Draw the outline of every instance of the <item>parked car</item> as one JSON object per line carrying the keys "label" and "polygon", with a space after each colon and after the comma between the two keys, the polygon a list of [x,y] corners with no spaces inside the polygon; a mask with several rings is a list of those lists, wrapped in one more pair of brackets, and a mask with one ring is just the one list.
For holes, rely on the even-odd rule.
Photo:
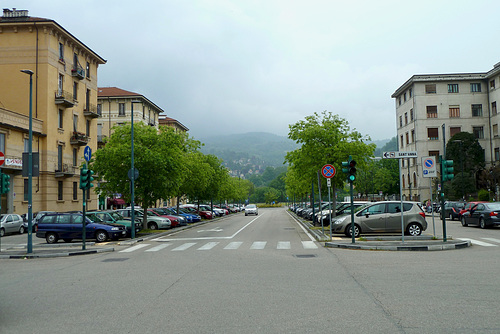
{"label": "parked car", "polygon": [[[147,216],[147,228],[152,230],[161,229],[167,229],[171,228],[171,223],[170,219],[162,217],[157,216],[150,212]],[[114,210],[119,213],[124,217],[131,218],[131,208],[127,209],[120,209]],[[144,210],[135,209],[134,214],[135,218],[142,223],[144,214]]]}
{"label": "parked car", "polygon": [[[83,233],[83,227],[82,223],[84,222],[83,214],[79,213],[57,213],[53,214],[45,214],[38,222],[36,236],[40,238],[45,238],[48,244],[57,243],[58,239],[62,239],[66,242],[70,242],[74,239],[82,239]],[[110,239],[115,240],[126,235],[126,231],[125,226],[118,224],[100,222],[102,223],[94,222],[87,217],[85,217],[85,232],[86,239],[96,239],[97,242],[104,242]]]}
{"label": "parked car", "polygon": [[18,232],[22,234],[26,231],[26,227],[24,222],[21,216],[17,214],[1,214],[0,217],[0,237],[2,237],[7,233],[14,233]]}
{"label": "parked car", "polygon": [[451,220],[456,220],[454,219],[460,220],[461,214],[460,215],[461,210],[465,207],[466,203],[462,201],[448,201],[445,203],[444,210],[444,216],[445,218],[449,218]]}
{"label": "parked car", "polygon": [[483,229],[491,226],[500,225],[500,202],[493,202],[491,203],[478,203],[473,206],[470,210],[466,212],[462,215],[461,220],[462,226],[467,227],[469,224],[476,225]]}
{"label": "parked car", "polygon": [[[339,216],[346,214],[350,214],[351,210],[351,203],[349,202],[342,202],[337,205],[336,214],[335,212],[335,217],[332,217],[332,220],[334,220]],[[324,210],[321,217],[324,226],[329,226],[330,222],[330,210]],[[358,201],[360,202],[355,201],[357,202],[353,202],[355,212],[358,208],[367,204],[367,202]],[[322,223],[318,220],[319,215],[318,213],[317,220],[315,220],[319,223]]]}
{"label": "parked car", "polygon": [[[112,223],[119,224],[125,226],[127,232],[127,236],[131,236],[131,229],[132,223],[130,219],[126,219],[121,215],[117,212],[111,210],[107,210],[103,211],[92,211],[85,213],[91,220],[94,215],[104,222],[108,223]],[[135,221],[135,232],[139,232],[142,228],[142,223]]]}
{"label": "parked car", "polygon": [[488,203],[484,201],[470,201],[472,202],[467,202],[464,207],[460,211],[460,216],[461,216],[466,212],[471,211],[469,210],[477,204],[480,203]]}
{"label": "parked car", "polygon": [[245,216],[252,214],[258,215],[258,209],[256,205],[254,204],[248,204],[245,208]]}
{"label": "parked car", "polygon": [[158,210],[158,208],[152,208],[147,210],[149,216],[156,216],[166,218],[170,220],[172,229],[174,227],[175,227],[179,226],[184,220],[185,219],[179,216],[174,216],[167,213],[164,213],[163,210]]}
{"label": "parked car", "polygon": [[214,213],[209,210],[207,211],[203,210],[200,206],[200,210],[196,205],[191,204],[187,204],[185,205],[181,205],[181,207],[182,209],[187,211],[187,212],[196,214],[200,216],[205,219],[212,219],[215,215]]}
{"label": "parked car", "polygon": [[[355,237],[359,237],[363,233],[374,233],[401,232],[401,201],[384,201],[382,202],[372,202],[360,207],[354,215],[354,233]],[[417,236],[427,229],[427,223],[425,217],[425,213],[422,208],[420,203],[412,202],[403,202],[403,221],[405,233],[413,236]],[[344,214],[336,219],[332,226],[333,233],[343,233],[351,237],[351,214]]]}
{"label": "parked car", "polygon": [[174,214],[180,215],[187,218],[187,222],[190,223],[198,222],[201,221],[201,216],[195,213],[192,213],[188,212],[182,208],[178,208],[180,209],[178,211],[176,207],[171,207],[167,208],[164,209],[166,209],[170,212]]}
{"label": "parked car", "polygon": [[[40,211],[32,214],[32,232],[36,232],[36,227],[38,223],[38,222],[45,214],[54,213],[58,213],[54,211]],[[27,225],[28,224],[24,225],[27,226]],[[27,214],[26,215],[27,217]]]}

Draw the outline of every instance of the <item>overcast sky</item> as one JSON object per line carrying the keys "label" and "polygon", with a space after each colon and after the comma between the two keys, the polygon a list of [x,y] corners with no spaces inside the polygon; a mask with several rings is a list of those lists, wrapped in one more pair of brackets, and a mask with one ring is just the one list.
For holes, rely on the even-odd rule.
{"label": "overcast sky", "polygon": [[500,45],[497,38],[500,31],[500,0],[421,0],[417,1],[383,0],[340,1],[336,0],[250,0],[246,1],[228,0],[99,0],[76,1],[58,0],[2,0],[2,8],[28,9],[31,16],[53,19],[107,61],[98,71],[99,87],[114,86],[142,94],[162,108],[168,116],[176,119],[189,128],[192,138],[201,139],[207,136],[262,131],[287,136],[288,126],[315,112],[326,110],[344,117],[353,128],[375,140],[388,139],[396,135],[395,103],[390,95],[414,74],[486,72],[500,61]]}

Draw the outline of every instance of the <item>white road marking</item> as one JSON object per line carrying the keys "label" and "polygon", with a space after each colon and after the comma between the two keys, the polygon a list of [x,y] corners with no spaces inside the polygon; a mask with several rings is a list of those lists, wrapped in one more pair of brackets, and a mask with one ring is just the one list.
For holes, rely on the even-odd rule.
{"label": "white road marking", "polygon": [[492,247],[496,247],[499,245],[496,245],[480,241],[474,239],[464,238],[459,238],[457,239],[465,241],[469,241],[472,243],[470,244],[482,246],[489,247],[494,246]]}
{"label": "white road marking", "polygon": [[254,241],[250,248],[251,249],[264,249],[267,243],[268,242],[262,241],[256,241],[255,243]]}
{"label": "white road marking", "polygon": [[292,219],[296,220],[295,221],[301,228],[304,232],[310,239],[312,241],[316,240],[313,237],[305,228],[300,222],[287,211],[286,211]]}
{"label": "white road marking", "polygon": [[132,252],[141,248],[149,246],[151,244],[139,244],[134,246],[133,246],[126,249],[119,251],[122,252]]}
{"label": "white road marking", "polygon": [[291,249],[291,243],[288,241],[279,241],[277,245],[277,249],[281,250],[282,249]]}
{"label": "white road marking", "polygon": [[154,252],[159,251],[171,245],[169,244],[163,244],[156,246],[146,250],[144,251],[148,252]]}
{"label": "white road marking", "polygon": [[171,250],[174,251],[182,251],[187,249],[191,247],[197,243],[185,243]]}
{"label": "white road marking", "polygon": [[218,242],[209,242],[202,246],[203,247],[198,248],[198,250],[210,250],[218,244],[220,243]]}
{"label": "white road marking", "polygon": [[492,242],[500,243],[500,239],[492,238],[482,238],[482,239]]}
{"label": "white road marking", "polygon": [[315,243],[314,241],[301,241],[303,245],[304,249],[317,249],[318,247]]}
{"label": "white road marking", "polygon": [[233,242],[229,243],[225,248],[224,246],[224,249],[233,250],[237,249],[241,246],[242,242]]}

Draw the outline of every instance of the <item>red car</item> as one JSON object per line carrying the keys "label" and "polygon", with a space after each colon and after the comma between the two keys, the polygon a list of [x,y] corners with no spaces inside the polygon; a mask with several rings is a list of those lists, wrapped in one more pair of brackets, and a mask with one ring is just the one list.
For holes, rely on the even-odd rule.
{"label": "red car", "polygon": [[472,202],[467,202],[464,208],[460,210],[459,217],[460,218],[466,212],[470,212],[470,209],[475,205],[479,203],[488,203],[484,201],[474,201]]}
{"label": "red car", "polygon": [[178,221],[177,217],[172,216],[168,215],[161,214],[157,212],[153,209],[148,209],[148,212],[150,212],[157,216],[158,216],[170,219],[172,228],[177,226],[179,225],[179,221]]}
{"label": "red car", "polygon": [[184,210],[188,211],[189,213],[193,213],[197,214],[203,218],[206,219],[211,219],[213,218],[213,214],[211,213],[213,212],[200,210],[198,211],[196,206],[190,205],[183,205],[180,207]]}

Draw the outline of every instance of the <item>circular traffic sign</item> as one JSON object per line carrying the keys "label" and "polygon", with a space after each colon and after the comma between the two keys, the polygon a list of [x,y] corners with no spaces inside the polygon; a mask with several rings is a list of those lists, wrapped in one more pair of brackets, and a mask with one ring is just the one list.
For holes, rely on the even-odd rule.
{"label": "circular traffic sign", "polygon": [[424,160],[424,164],[426,168],[432,168],[434,165],[434,160],[432,158],[428,158]]}
{"label": "circular traffic sign", "polygon": [[331,178],[335,176],[336,172],[336,170],[334,166],[330,164],[327,164],[323,166],[321,170],[322,175],[326,178]]}
{"label": "circular traffic sign", "polygon": [[88,146],[86,146],[84,150],[84,157],[87,162],[89,162],[91,158],[92,152],[90,147]]}
{"label": "circular traffic sign", "polygon": [[5,161],[5,157],[3,152],[0,151],[0,166],[3,165],[4,161]]}

